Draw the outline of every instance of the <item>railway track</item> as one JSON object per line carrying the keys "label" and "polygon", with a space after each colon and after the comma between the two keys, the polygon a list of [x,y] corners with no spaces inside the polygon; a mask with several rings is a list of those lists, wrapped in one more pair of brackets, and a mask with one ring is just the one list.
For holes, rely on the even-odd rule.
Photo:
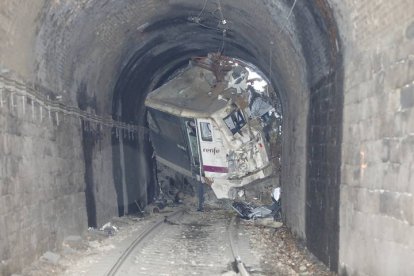
{"label": "railway track", "polygon": [[237,217],[233,217],[230,223],[228,232],[229,236],[229,240],[231,251],[235,261],[238,271],[238,273],[242,276],[249,276],[249,274],[244,263],[243,262],[240,255],[238,247],[234,239],[234,233],[235,233],[234,229],[236,218]]}
{"label": "railway track", "polygon": [[166,225],[164,223],[169,219],[174,218],[183,214],[184,210],[178,210],[167,216],[166,216],[162,219],[157,220],[154,224],[150,225],[142,231],[126,250],[123,253],[117,261],[106,275],[109,276],[115,276],[124,263],[137,246],[143,242],[151,233],[152,232]]}
{"label": "railway track", "polygon": [[[178,210],[158,220],[144,229],[125,250],[107,273],[106,276],[123,275],[219,275],[233,268],[236,263],[239,275],[244,276],[250,275],[241,259],[237,240],[234,236],[236,232],[234,217],[228,225],[228,219],[221,218],[215,225],[213,219],[206,221],[201,218],[204,214],[190,214],[184,215],[184,210]],[[171,223],[172,219],[179,223]],[[232,264],[230,267],[225,264]],[[156,230],[157,234],[153,235]]]}

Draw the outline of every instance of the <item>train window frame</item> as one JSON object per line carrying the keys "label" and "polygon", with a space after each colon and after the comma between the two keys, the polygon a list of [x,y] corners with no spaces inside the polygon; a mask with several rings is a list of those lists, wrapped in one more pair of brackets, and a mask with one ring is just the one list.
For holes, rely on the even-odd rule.
{"label": "train window frame", "polygon": [[224,122],[233,135],[241,130],[246,124],[246,119],[245,119],[243,114],[240,109],[236,109],[223,119]]}
{"label": "train window frame", "polygon": [[[210,122],[206,122],[203,121],[199,122],[200,130],[200,136],[202,140],[202,141],[207,142],[213,142],[213,138],[212,125]],[[209,136],[205,131],[206,129],[209,133]],[[208,135],[206,137],[205,133],[206,134]]]}

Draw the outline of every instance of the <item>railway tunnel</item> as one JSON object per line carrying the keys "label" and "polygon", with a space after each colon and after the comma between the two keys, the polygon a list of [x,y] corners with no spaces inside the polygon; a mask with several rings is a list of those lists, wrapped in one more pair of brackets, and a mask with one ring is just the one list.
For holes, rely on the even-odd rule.
{"label": "railway tunnel", "polygon": [[281,183],[283,191],[284,222],[312,253],[332,270],[344,275],[375,275],[408,274],[413,268],[414,230],[413,170],[414,82],[414,5],[412,1],[340,1],[332,0],[192,1],[184,0],[100,1],[94,0],[44,1],[4,0],[0,5],[0,123],[1,192],[0,197],[0,273],[7,275],[17,272],[50,249],[58,248],[65,236],[85,231],[88,227],[100,226],[111,217],[134,211],[150,202],[155,186],[152,152],[145,129],[145,96],[166,81],[192,57],[220,51],[227,56],[238,58],[254,65],[266,75],[277,93],[283,109],[283,130]]}

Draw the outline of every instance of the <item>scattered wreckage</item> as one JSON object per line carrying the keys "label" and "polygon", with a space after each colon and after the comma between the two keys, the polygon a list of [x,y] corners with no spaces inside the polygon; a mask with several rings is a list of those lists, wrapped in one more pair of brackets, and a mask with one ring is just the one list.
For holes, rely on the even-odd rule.
{"label": "scattered wreckage", "polygon": [[232,208],[238,213],[241,218],[249,220],[251,219],[254,220],[260,218],[265,218],[272,217],[276,221],[281,221],[282,218],[281,213],[281,191],[280,187],[273,189],[272,198],[273,204],[268,206],[265,205],[261,206],[254,206],[253,204],[247,203],[243,201],[233,201]]}
{"label": "scattered wreckage", "polygon": [[272,116],[276,113],[266,96],[257,92],[250,83],[247,67],[241,65],[240,61],[217,54],[209,54],[208,57],[192,59],[188,68],[162,86],[150,93],[145,102],[147,109],[147,119],[150,132],[150,138],[154,148],[157,161],[179,173],[210,185],[217,198],[227,198],[234,199],[238,188],[271,175],[273,171],[273,167],[269,153],[269,135],[264,130],[272,121]]}

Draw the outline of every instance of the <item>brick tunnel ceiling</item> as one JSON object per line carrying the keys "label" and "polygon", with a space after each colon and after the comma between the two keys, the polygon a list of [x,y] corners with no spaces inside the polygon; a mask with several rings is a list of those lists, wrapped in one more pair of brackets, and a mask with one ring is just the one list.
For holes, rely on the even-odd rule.
{"label": "brick tunnel ceiling", "polygon": [[[221,7],[222,16],[219,9],[219,2],[213,1],[205,1],[208,5],[204,8],[183,3],[170,5],[161,15],[155,15],[138,27],[134,35],[142,36],[141,40],[134,47],[134,51],[119,76],[115,87],[113,104],[117,105],[119,97],[122,98],[123,114],[123,120],[140,121],[142,101],[146,93],[161,83],[174,71],[187,63],[190,57],[203,55],[221,50],[224,55],[240,58],[256,65],[270,76],[272,82],[278,91],[291,91],[291,83],[301,81],[307,77],[306,67],[316,65],[321,72],[311,71],[317,74],[324,74],[323,70],[328,70],[331,65],[324,52],[329,41],[324,29],[325,25],[320,26],[321,21],[313,21],[311,7],[295,7],[310,18],[312,24],[306,23],[307,32],[300,30],[301,21],[295,28],[287,19],[293,2],[284,4],[280,1],[277,6],[272,4],[255,5],[251,2],[235,1],[225,1]],[[312,60],[307,61],[303,51],[312,53]],[[301,49],[304,42],[314,42],[318,44],[305,44],[308,49]],[[265,9],[273,8],[274,13],[268,13],[266,18]],[[315,38],[306,34],[314,28]],[[282,100],[286,101],[289,96],[282,94]],[[225,25],[219,23],[223,20],[227,21]],[[301,83],[305,88],[308,83]],[[276,22],[271,20],[277,16]]]}
{"label": "brick tunnel ceiling", "polygon": [[[137,120],[142,102],[143,95],[173,70],[182,65],[192,56],[215,52],[222,47],[223,37],[222,30],[227,29],[224,41],[223,54],[244,59],[256,65],[271,78],[273,84],[282,94],[282,100],[286,103],[297,90],[307,90],[328,72],[332,66],[331,48],[336,38],[331,36],[334,25],[323,1],[299,1],[290,15],[294,1],[261,1],[257,3],[252,1],[221,1],[221,17],[219,9],[220,1],[98,1],[90,0],[64,4],[53,2],[45,5],[39,34],[37,66],[40,72],[37,77],[41,83],[50,83],[65,90],[78,91],[77,95],[71,95],[73,101],[75,96],[79,105],[83,109],[90,107],[101,113],[111,112],[112,105],[119,96],[124,99],[123,111],[125,120]],[[223,25],[218,24],[222,16],[227,23]]]}
{"label": "brick tunnel ceiling", "polygon": [[[283,151],[282,180],[286,185],[286,194],[295,195],[294,185],[288,186],[295,178],[305,179],[307,183],[317,183],[320,178],[332,185],[333,189],[325,190],[323,185],[306,185],[306,196],[299,199],[312,207],[312,200],[327,203],[327,208],[318,209],[306,208],[306,216],[315,218],[306,222],[306,235],[303,232],[305,222],[294,221],[290,224],[307,239],[311,249],[335,270],[337,258],[328,255],[336,255],[338,243],[338,212],[340,148],[336,147],[332,155],[326,156],[328,146],[340,144],[341,116],[342,105],[341,78],[337,69],[341,67],[341,47],[331,9],[324,0],[311,1],[273,0],[254,1],[248,0],[197,1],[191,0],[124,0],[83,0],[64,3],[57,1],[47,2],[38,20],[39,24],[36,42],[36,82],[46,84],[52,90],[77,92],[63,94],[63,102],[77,103],[81,109],[90,110],[102,115],[110,114],[117,119],[138,124],[145,123],[144,99],[147,93],[164,81],[173,72],[187,63],[190,57],[200,56],[223,49],[223,55],[240,58],[255,65],[268,76],[282,103],[285,135],[283,146],[288,150]],[[145,145],[130,145],[138,149],[144,155],[140,157],[133,153],[126,153],[127,177],[134,180],[149,174],[147,170],[130,165],[144,161],[151,163],[150,154]],[[93,138],[84,133],[84,152],[86,163],[86,182],[93,182],[91,158],[94,144]],[[304,173],[299,176],[293,176],[295,155]],[[284,206],[289,219],[289,210],[297,209],[295,201]],[[306,151],[295,151],[296,144],[308,147]],[[114,164],[119,156],[114,152]],[[118,177],[115,163],[114,178]],[[329,158],[328,162],[318,162],[325,158]],[[227,24],[219,24],[224,18]],[[223,44],[223,28],[226,30]]]}

